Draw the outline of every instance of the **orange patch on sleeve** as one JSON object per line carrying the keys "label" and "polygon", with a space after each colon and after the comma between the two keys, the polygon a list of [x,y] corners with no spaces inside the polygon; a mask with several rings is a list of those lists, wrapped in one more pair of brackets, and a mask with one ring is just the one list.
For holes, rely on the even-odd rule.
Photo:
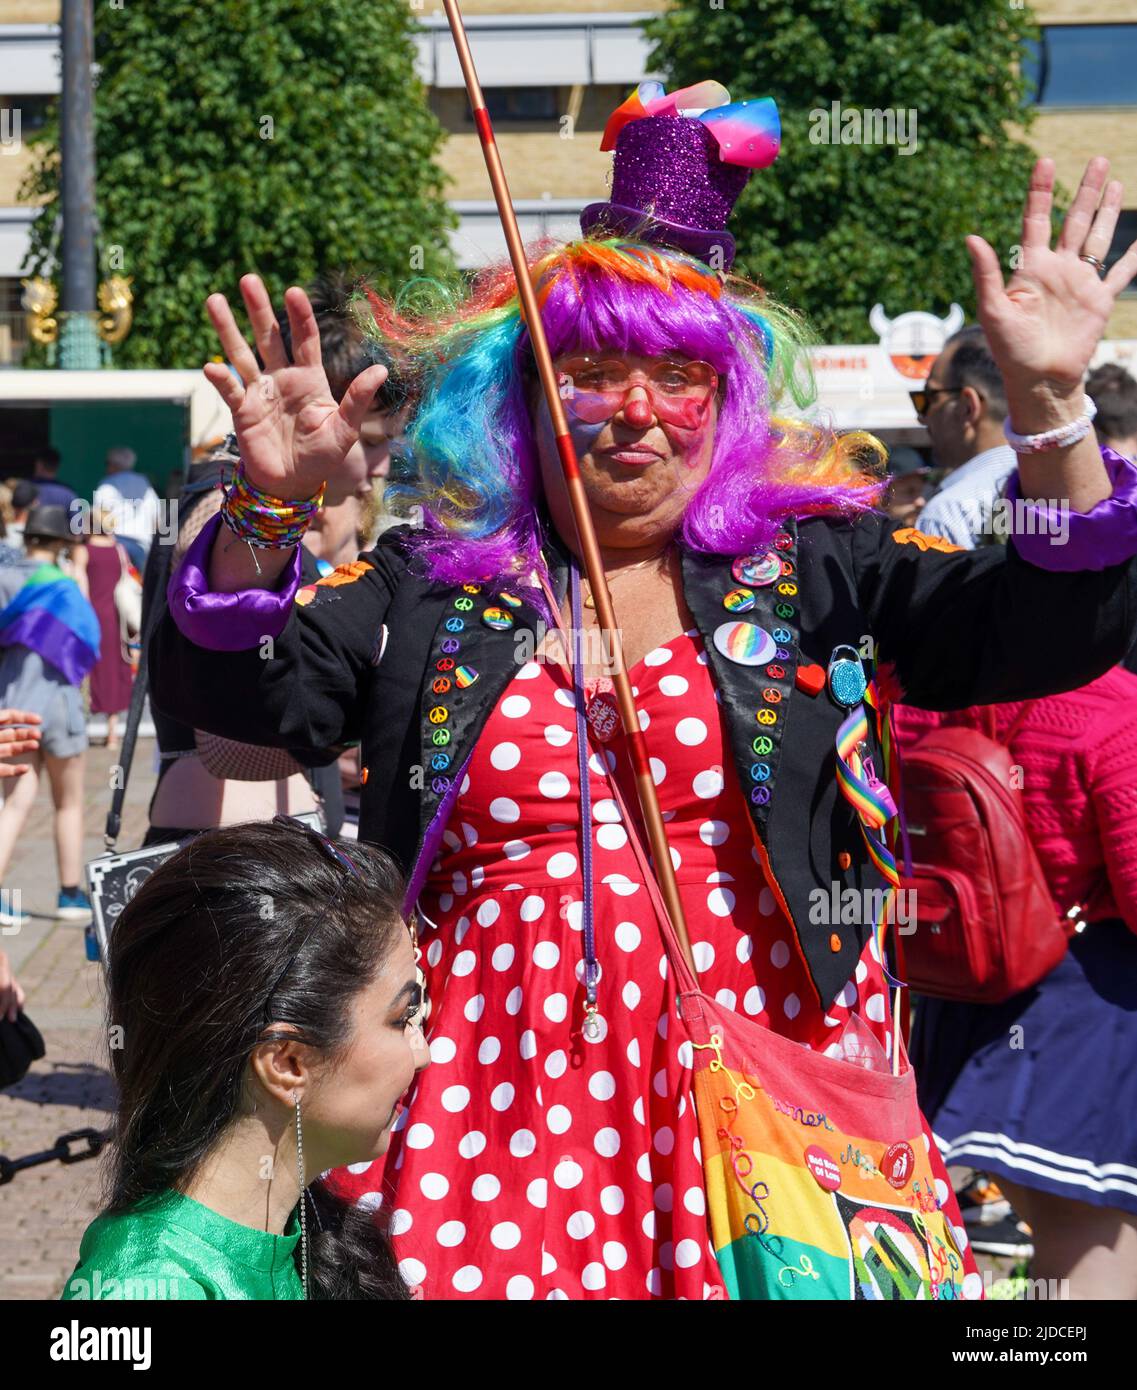
{"label": "orange patch on sleeve", "polygon": [[892,532],[892,539],[899,544],[916,544],[921,551],[934,550],[945,552],[961,551],[965,548],[948,541],[941,537],[923,532],[913,527],[905,527]]}
{"label": "orange patch on sleeve", "polygon": [[355,582],[372,567],[367,562],[356,560],[340,566],[316,582],[316,586],[324,586],[333,587]]}

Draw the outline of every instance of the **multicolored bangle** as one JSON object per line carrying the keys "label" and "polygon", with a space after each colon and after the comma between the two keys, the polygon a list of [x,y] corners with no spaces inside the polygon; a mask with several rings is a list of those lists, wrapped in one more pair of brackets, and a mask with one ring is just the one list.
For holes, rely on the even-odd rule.
{"label": "multicolored bangle", "polygon": [[1020,435],[1013,430],[1009,417],[1004,421],[1004,433],[1011,448],[1018,454],[1029,454],[1067,447],[1077,443],[1089,433],[1098,409],[1087,393],[1084,397],[1084,413],[1075,420],[1047,432],[1031,435]]}
{"label": "multicolored bangle", "polygon": [[316,495],[306,501],[290,501],[274,497],[257,489],[245,475],[243,464],[239,463],[231,485],[225,493],[221,515],[227,527],[236,535],[255,547],[271,549],[288,549],[298,544],[307,530],[316,512],[323,503],[327,484],[322,484]]}

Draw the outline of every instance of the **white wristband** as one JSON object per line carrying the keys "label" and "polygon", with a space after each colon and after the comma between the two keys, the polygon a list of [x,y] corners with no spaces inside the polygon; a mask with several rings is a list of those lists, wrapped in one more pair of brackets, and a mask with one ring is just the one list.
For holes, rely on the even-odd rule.
{"label": "white wristband", "polygon": [[1087,436],[1098,409],[1087,393],[1084,397],[1084,413],[1075,420],[1049,431],[1032,435],[1020,435],[1013,430],[1009,416],[1004,422],[1004,433],[1010,446],[1016,453],[1031,454],[1071,446]]}

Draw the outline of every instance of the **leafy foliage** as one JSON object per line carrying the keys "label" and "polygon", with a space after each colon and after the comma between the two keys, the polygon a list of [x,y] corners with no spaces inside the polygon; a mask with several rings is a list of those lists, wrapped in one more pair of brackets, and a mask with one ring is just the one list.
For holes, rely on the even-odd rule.
{"label": "leafy foliage", "polygon": [[[964,235],[977,231],[995,247],[1008,271],[1021,233],[1021,207],[1035,155],[1008,127],[1027,124],[1026,83],[1016,68],[1024,39],[1037,34],[1029,14],[1000,0],[934,0],[915,6],[908,0],[709,0],[675,0],[674,7],[649,23],[646,33],[656,44],[648,67],[667,74],[670,89],[717,77],[736,100],[770,95],[778,102],[783,128],[783,150],[774,166],[754,173],[729,225],[739,244],[736,268],[803,312],[828,341],[872,342],[867,311],[879,300],[890,316],[918,307],[944,314],[954,299],[973,316],[974,298]],[[900,144],[814,143],[824,127],[815,112],[832,110],[834,101],[847,110],[916,111],[916,151],[905,155]],[[840,139],[843,122],[830,123],[830,140]]]}
{"label": "leafy foliage", "polygon": [[[284,289],[331,268],[367,273],[385,289],[419,273],[448,276],[453,270],[444,232],[454,222],[442,196],[443,176],[433,160],[443,136],[413,70],[412,15],[403,0],[212,0],[206,5],[185,0],[128,1],[121,7],[95,6],[97,197],[101,272],[116,269],[133,278],[134,327],[113,356],[120,368],[195,367],[218,350],[202,301],[219,289],[241,310],[237,280],[255,270],[277,304]],[[53,120],[45,129],[22,195],[49,200],[33,226],[29,273],[51,268],[59,181],[58,128]]]}

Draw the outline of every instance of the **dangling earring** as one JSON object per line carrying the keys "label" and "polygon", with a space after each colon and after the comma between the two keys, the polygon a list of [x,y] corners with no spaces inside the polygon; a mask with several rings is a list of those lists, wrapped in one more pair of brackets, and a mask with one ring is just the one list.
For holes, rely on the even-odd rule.
{"label": "dangling earring", "polygon": [[301,1235],[302,1265],[302,1279],[305,1300],[309,1299],[308,1253],[308,1243],[305,1196],[306,1188],[303,1155],[303,1144],[300,1098],[294,1093],[294,1100],[298,1175],[300,1190],[299,1196]]}

